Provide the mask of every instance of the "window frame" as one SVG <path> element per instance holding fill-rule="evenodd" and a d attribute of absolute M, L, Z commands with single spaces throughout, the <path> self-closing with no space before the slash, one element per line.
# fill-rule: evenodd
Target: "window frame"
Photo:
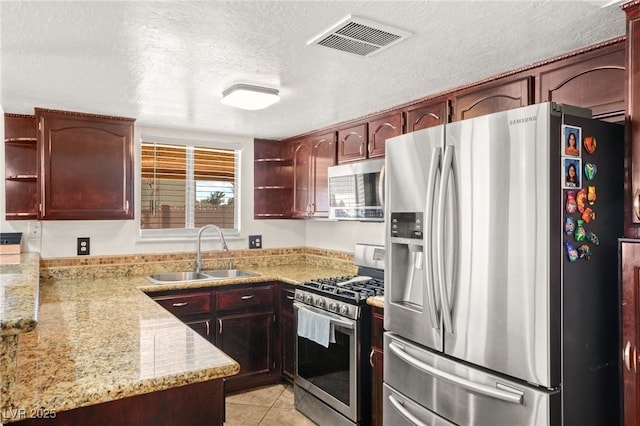
<path fill-rule="evenodd" d="M 199 228 L 181 228 L 147 229 L 141 229 L 142 189 L 142 143 L 158 143 L 189 147 L 196 147 L 216 149 L 232 149 L 236 151 L 235 173 L 234 216 L 235 228 L 222 228 L 224 238 L 238 238 L 241 232 L 242 205 L 241 200 L 242 185 L 241 178 L 243 144 L 235 142 L 221 142 L 214 139 L 201 139 L 190 137 L 168 136 L 145 132 L 139 135 L 137 145 L 138 155 L 137 153 L 136 182 L 139 189 L 136 195 L 138 210 L 137 225 L 140 239 L 146 241 L 176 241 L 191 240 L 197 236 Z"/>

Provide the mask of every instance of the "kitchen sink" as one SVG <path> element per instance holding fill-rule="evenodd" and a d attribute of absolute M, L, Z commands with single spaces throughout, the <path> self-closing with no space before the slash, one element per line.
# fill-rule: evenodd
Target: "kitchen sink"
<path fill-rule="evenodd" d="M 260 275 L 258 274 L 242 270 L 234 269 L 221 269 L 219 270 L 209 270 L 203 271 L 203 273 L 213 279 L 226 279 L 233 278 L 252 277 Z"/>
<path fill-rule="evenodd" d="M 146 276 L 145 278 L 154 283 L 159 284 L 169 283 L 176 282 L 186 282 L 206 280 L 211 280 L 211 277 L 202 273 L 193 272 L 192 270 L 187 272 L 177 272 L 159 273 Z"/>
<path fill-rule="evenodd" d="M 212 270 L 204 271 L 200 273 L 191 271 L 185 272 L 173 272 L 152 274 L 144 277 L 148 280 L 155 284 L 163 284 L 183 282 L 188 282 L 212 280 L 226 279 L 248 277 L 259 276 L 257 274 L 242 270 L 234 269 L 222 269 L 220 270 Z"/>

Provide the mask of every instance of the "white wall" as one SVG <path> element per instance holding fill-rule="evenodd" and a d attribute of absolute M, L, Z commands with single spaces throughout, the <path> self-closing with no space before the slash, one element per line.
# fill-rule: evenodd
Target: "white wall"
<path fill-rule="evenodd" d="M 241 235 L 239 239 L 228 239 L 227 243 L 230 249 L 248 249 L 248 235 L 259 234 L 263 235 L 263 247 L 271 248 L 304 246 L 349 252 L 353 252 L 356 243 L 384 244 L 384 226 L 380 223 L 290 220 L 253 220 L 253 143 L 251 138 L 163 129 L 163 134 L 169 136 L 240 143 L 242 147 L 241 168 L 241 207 L 243 213 L 241 219 Z M 136 219 L 127 221 L 41 221 L 41 238 L 31 237 L 29 233 L 30 221 L 5 221 L 5 200 L 4 185 L 0 185 L 2 192 L 0 199 L 0 231 L 5 232 L 24 232 L 23 251 L 40 251 L 43 258 L 67 257 L 76 256 L 76 238 L 81 237 L 91 237 L 91 255 L 105 255 L 184 252 L 194 250 L 194 240 L 151 242 L 140 241 L 138 224 L 139 212 L 139 205 L 137 205 Z M 142 126 L 136 126 L 136 176 L 139 176 L 139 146 L 138 135 L 142 133 L 153 133 L 155 130 Z M 220 247 L 217 241 L 205 241 L 203 249 L 212 249 Z M 0 164 L 4 167 L 4 144 L 0 145 Z M 4 140 L 4 120 L 0 120 L 0 140 Z M 136 179 L 135 191 L 137 204 L 139 199 L 140 185 Z"/>
<path fill-rule="evenodd" d="M 306 246 L 311 247 L 335 250 L 347 252 L 353 252 L 356 243 L 377 244 L 384 245 L 384 223 L 359 222 L 339 221 L 341 222 L 330 221 L 308 221 L 306 231 Z"/>

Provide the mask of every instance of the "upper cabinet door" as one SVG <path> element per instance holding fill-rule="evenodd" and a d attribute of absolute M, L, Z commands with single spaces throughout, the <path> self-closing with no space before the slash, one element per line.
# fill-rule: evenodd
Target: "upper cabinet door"
<path fill-rule="evenodd" d="M 359 125 L 340 130 L 338 132 L 338 163 L 361 160 L 367 158 L 367 124 L 365 123 Z"/>
<path fill-rule="evenodd" d="M 623 44 L 611 46 L 603 49 L 576 57 L 572 57 L 551 65 L 540 73 L 539 96 L 541 102 L 552 101 L 591 109 L 594 118 L 605 119 L 616 122 L 624 122 L 625 102 L 625 50 Z"/>
<path fill-rule="evenodd" d="M 292 152 L 293 164 L 293 198 L 292 215 L 295 217 L 306 217 L 310 215 L 311 211 L 310 201 L 311 185 L 311 141 L 308 139 L 303 139 L 293 144 Z"/>
<path fill-rule="evenodd" d="M 134 219 L 133 191 L 133 119 L 118 118 L 36 109 L 36 115 L 39 122 L 41 146 L 41 186 L 41 218 L 53 220 L 81 220 Z"/>
<path fill-rule="evenodd" d="M 405 133 L 408 133 L 446 123 L 448 122 L 448 101 L 429 101 L 416 104 L 405 110 L 406 118 Z"/>
<path fill-rule="evenodd" d="M 312 146 L 312 164 L 313 162 L 312 177 L 313 189 L 310 201 L 311 207 L 311 215 L 318 217 L 328 217 L 329 211 L 328 180 L 328 168 L 336 164 L 336 154 L 335 133 L 332 132 L 312 138 L 311 142 Z"/>
<path fill-rule="evenodd" d="M 455 121 L 458 121 L 479 116 L 521 107 L 529 105 L 532 101 L 532 91 L 533 79 L 529 76 L 513 80 L 507 81 L 496 84 L 487 83 L 473 88 L 454 97 L 454 106 L 455 110 L 454 117 Z"/>
<path fill-rule="evenodd" d="M 370 158 L 385 157 L 385 143 L 387 139 L 397 136 L 402 134 L 402 114 L 399 110 L 392 113 L 371 121 L 368 124 L 369 131 L 368 142 L 368 157 Z"/>
<path fill-rule="evenodd" d="M 640 2 L 629 2 L 624 5 L 626 14 L 627 66 L 628 88 L 627 92 L 628 96 L 627 102 L 626 121 L 630 139 L 630 148 L 628 164 L 628 180 L 627 184 L 629 189 L 626 195 L 625 212 L 627 227 L 625 235 L 632 237 L 640 238 Z"/>

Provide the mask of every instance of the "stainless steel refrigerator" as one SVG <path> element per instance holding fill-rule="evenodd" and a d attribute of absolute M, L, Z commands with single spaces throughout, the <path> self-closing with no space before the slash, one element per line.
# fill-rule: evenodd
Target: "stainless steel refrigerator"
<path fill-rule="evenodd" d="M 623 234 L 624 126 L 590 119 L 590 111 L 548 102 L 422 130 L 386 141 L 385 221 L 386 243 L 385 289 L 384 424 L 447 425 L 612 425 L 620 422 L 619 323 L 617 272 L 617 238 Z"/>

